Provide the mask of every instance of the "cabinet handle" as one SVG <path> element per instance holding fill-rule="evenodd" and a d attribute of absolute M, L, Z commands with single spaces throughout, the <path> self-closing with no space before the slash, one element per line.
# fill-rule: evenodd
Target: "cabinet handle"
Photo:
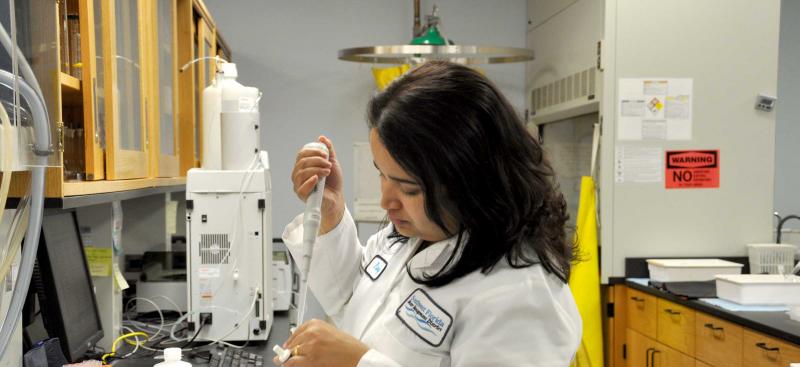
<path fill-rule="evenodd" d="M 645 300 L 641 298 L 635 296 L 631 296 L 633 297 L 630 297 L 630 299 L 636 302 L 644 302 Z"/>
<path fill-rule="evenodd" d="M 777 347 L 768 347 L 765 342 L 760 342 L 755 344 L 758 348 L 765 350 L 763 351 L 772 352 L 779 352 L 781 348 Z"/>
<path fill-rule="evenodd" d="M 651 348 L 653 347 L 646 349 L 646 367 L 652 367 L 650 363 L 651 361 L 651 352 L 655 352 L 655 348 Z"/>
<path fill-rule="evenodd" d="M 707 323 L 703 325 L 705 326 L 704 327 L 709 329 L 712 331 L 712 335 L 716 338 L 721 339 L 724 335 L 724 328 L 715 326 L 711 323 Z"/>
<path fill-rule="evenodd" d="M 650 367 L 655 367 L 655 358 L 656 354 L 660 354 L 662 352 L 654 348 L 654 350 L 650 357 L 651 361 L 650 362 Z"/>
<path fill-rule="evenodd" d="M 665 312 L 669 314 L 675 316 L 675 315 L 679 315 L 682 313 L 679 311 L 675 311 L 671 309 L 665 309 Z"/>

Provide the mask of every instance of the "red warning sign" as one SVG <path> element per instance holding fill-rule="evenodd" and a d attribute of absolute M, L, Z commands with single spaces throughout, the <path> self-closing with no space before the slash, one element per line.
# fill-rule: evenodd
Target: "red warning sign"
<path fill-rule="evenodd" d="M 684 188 L 719 188 L 719 150 L 694 150 L 692 151 L 667 151 L 666 156 L 665 181 L 667 189 Z"/>

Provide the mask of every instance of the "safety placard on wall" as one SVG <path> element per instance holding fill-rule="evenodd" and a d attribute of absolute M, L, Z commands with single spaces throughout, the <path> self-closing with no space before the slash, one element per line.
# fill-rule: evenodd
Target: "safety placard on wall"
<path fill-rule="evenodd" d="M 689 150 L 687 151 L 666 151 L 665 183 L 667 189 L 686 188 L 719 188 L 719 150 Z"/>

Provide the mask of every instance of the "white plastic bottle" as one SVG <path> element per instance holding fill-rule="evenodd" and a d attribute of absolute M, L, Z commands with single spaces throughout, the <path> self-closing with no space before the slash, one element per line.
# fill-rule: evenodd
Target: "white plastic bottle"
<path fill-rule="evenodd" d="M 237 82 L 238 72 L 235 63 L 222 63 L 219 68 L 215 82 L 203 91 L 203 156 L 202 168 L 214 170 L 225 169 L 237 169 L 223 166 L 223 147 L 233 148 L 237 147 L 248 152 L 248 157 L 242 165 L 246 166 L 252 157 L 252 151 L 257 147 L 260 134 L 257 130 L 258 120 L 258 105 L 259 89 L 252 87 L 247 87 Z M 224 141 L 222 131 L 227 127 L 221 126 L 221 116 L 227 113 L 235 115 L 233 119 L 237 121 L 244 121 L 249 129 L 233 134 L 225 134 L 229 141 Z M 256 123 L 251 123 L 254 118 Z M 234 129 L 240 124 L 235 124 Z M 253 138 L 257 139 L 254 143 Z"/>
<path fill-rule="evenodd" d="M 225 64 L 225 79 L 221 87 L 221 100 L 220 135 L 222 147 L 221 152 L 222 170 L 245 170 L 260 149 L 259 112 L 258 106 L 259 92 L 258 88 L 243 86 L 230 77 L 232 72 L 235 79 L 236 71 L 235 64 Z"/>
<path fill-rule="evenodd" d="M 202 159 L 201 165 L 202 169 L 217 170 L 221 169 L 220 121 L 221 103 L 221 85 L 224 80 L 224 70 L 219 68 L 216 74 L 216 78 L 212 84 L 205 88 L 203 92 L 202 121 L 202 151 L 201 155 Z"/>
<path fill-rule="evenodd" d="M 159 363 L 153 366 L 156 367 L 190 367 L 192 366 L 189 362 L 181 361 L 181 348 L 165 348 L 164 351 L 164 362 Z"/>

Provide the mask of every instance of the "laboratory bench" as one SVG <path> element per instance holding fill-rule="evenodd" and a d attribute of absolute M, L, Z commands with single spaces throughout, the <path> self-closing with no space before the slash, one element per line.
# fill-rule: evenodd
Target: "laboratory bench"
<path fill-rule="evenodd" d="M 615 355 L 619 351 L 613 351 L 609 357 L 616 362 L 612 366 L 650 367 L 667 366 L 788 366 L 790 362 L 800 362 L 800 322 L 791 320 L 785 312 L 733 311 L 699 300 L 675 295 L 652 285 L 645 279 L 626 278 L 623 283 L 614 285 L 617 289 L 612 296 L 617 324 L 624 323 L 624 327 L 614 327 L 617 342 L 612 344 L 621 347 L 621 360 Z"/>

